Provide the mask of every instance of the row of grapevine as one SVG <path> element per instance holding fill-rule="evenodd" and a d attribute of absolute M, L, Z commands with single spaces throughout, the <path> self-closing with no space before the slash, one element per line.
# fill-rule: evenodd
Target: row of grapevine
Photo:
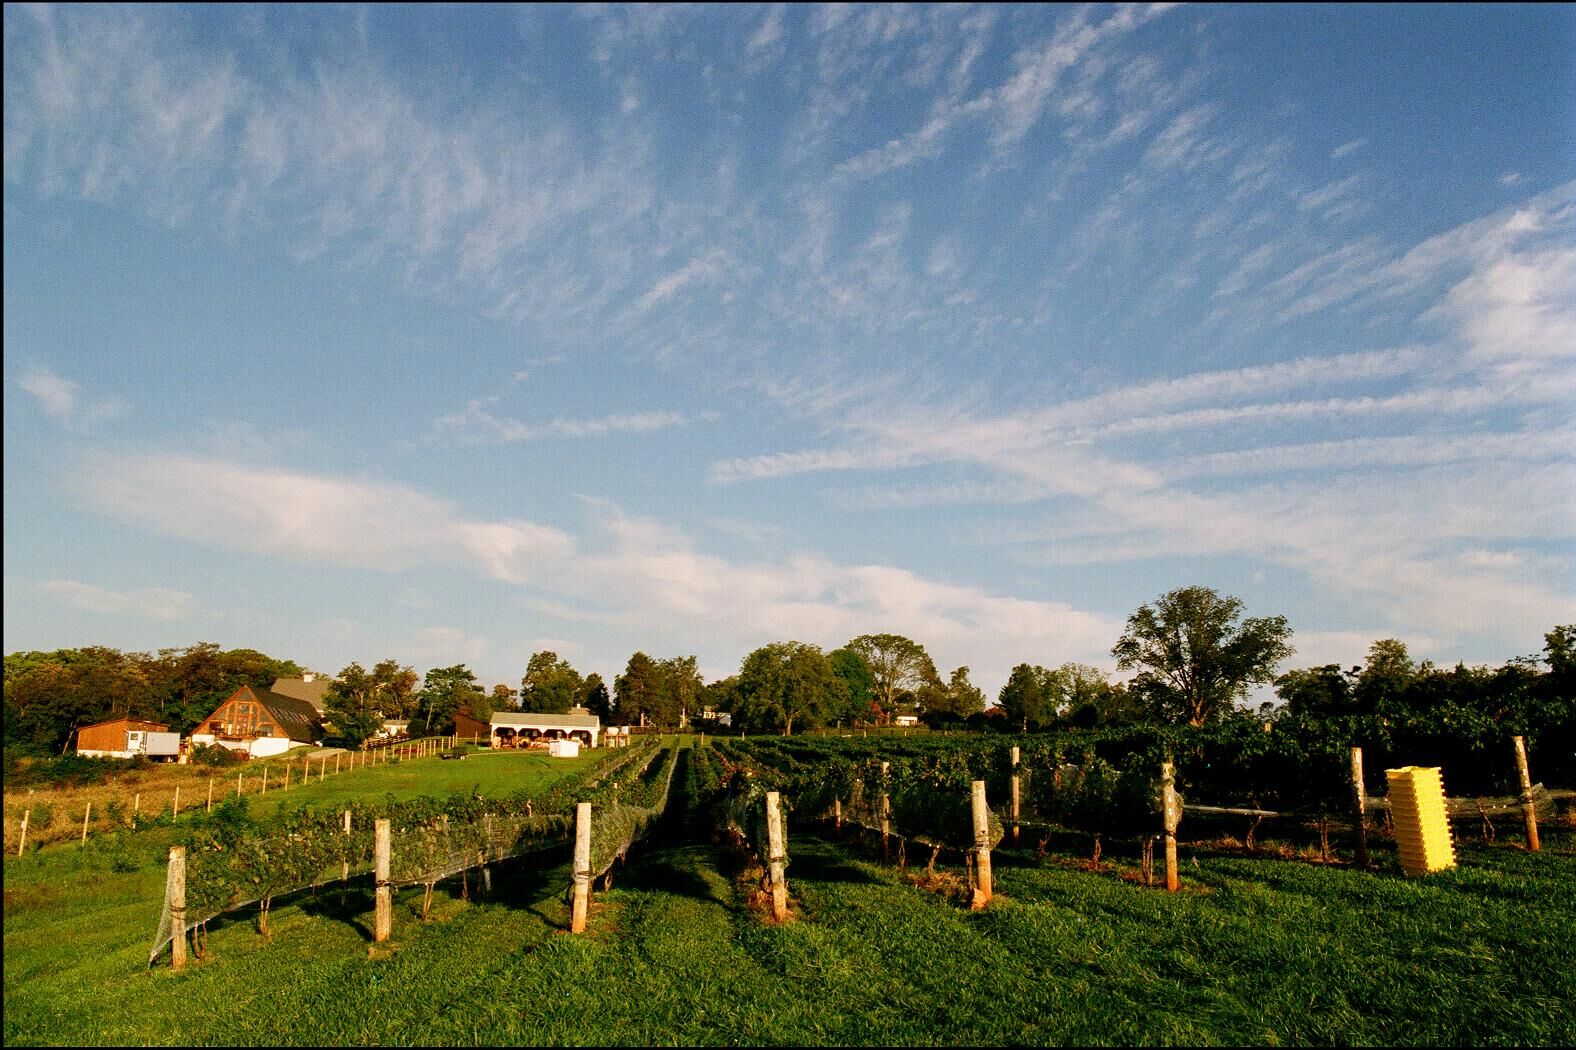
<path fill-rule="evenodd" d="M 576 802 L 592 801 L 600 812 L 602 850 L 612 861 L 650 821 L 644 775 L 662 751 L 654 741 L 624 751 L 536 795 L 495 798 L 459 794 L 444 798 L 361 800 L 328 808 L 306 806 L 261 822 L 250 818 L 242 802 L 232 799 L 186 838 L 186 927 L 199 928 L 222 913 L 258 904 L 260 930 L 266 934 L 273 898 L 372 872 L 375 821 L 385 819 L 391 823 L 391 885 L 426 885 L 428 902 L 436 881 L 500 860 L 563 847 L 569 841 Z M 150 956 L 150 964 L 175 935 L 167 900 Z M 630 786 L 620 799 L 622 782 Z"/>

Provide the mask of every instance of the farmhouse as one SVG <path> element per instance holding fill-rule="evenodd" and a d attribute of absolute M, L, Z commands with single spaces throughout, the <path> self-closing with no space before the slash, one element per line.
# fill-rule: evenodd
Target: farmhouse
<path fill-rule="evenodd" d="M 596 747 L 602 731 L 599 719 L 581 707 L 567 714 L 516 712 L 495 712 L 490 719 L 491 746 L 504 749 L 525 747 L 538 740 L 572 739 L 590 747 Z"/>
<path fill-rule="evenodd" d="M 191 739 L 194 745 L 217 745 L 258 757 L 267 757 L 280 754 L 295 746 L 315 744 L 324 734 L 321 712 L 308 700 L 267 690 L 255 690 L 250 686 L 242 686 L 194 729 Z"/>
<path fill-rule="evenodd" d="M 308 673 L 297 679 L 277 679 L 270 688 L 270 692 L 282 696 L 304 701 L 311 704 L 320 716 L 324 714 L 327 692 L 332 680 Z"/>
<path fill-rule="evenodd" d="M 126 758 L 145 756 L 159 760 L 172 761 L 178 759 L 180 748 L 180 735 L 169 731 L 167 724 L 121 717 L 78 729 L 77 737 L 77 753 L 84 756 Z"/>

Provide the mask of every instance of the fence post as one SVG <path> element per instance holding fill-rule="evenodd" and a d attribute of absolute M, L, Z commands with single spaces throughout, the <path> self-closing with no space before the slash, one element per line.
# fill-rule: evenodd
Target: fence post
<path fill-rule="evenodd" d="M 89 819 L 91 811 L 91 801 L 87 801 L 84 813 L 83 826 L 81 836 L 81 844 L 85 845 L 88 832 Z"/>
<path fill-rule="evenodd" d="M 881 765 L 880 827 L 883 863 L 888 860 L 889 852 L 890 818 L 890 801 L 888 791 L 889 761 L 883 761 Z"/>
<path fill-rule="evenodd" d="M 326 777 L 326 758 L 320 759 L 320 771 L 319 782 L 321 783 L 325 781 Z"/>
<path fill-rule="evenodd" d="M 265 765 L 263 768 L 262 784 L 261 785 L 260 793 L 266 794 L 267 788 L 269 768 Z"/>
<path fill-rule="evenodd" d="M 340 762 L 341 754 L 336 752 L 335 770 L 337 775 L 340 771 Z"/>
<path fill-rule="evenodd" d="M 1361 747 L 1354 746 L 1350 749 L 1351 763 L 1351 780 L 1353 817 L 1356 834 L 1356 863 L 1360 866 L 1366 868 L 1369 862 L 1367 846 L 1366 803 L 1366 796 L 1363 767 L 1363 753 Z"/>
<path fill-rule="evenodd" d="M 1012 825 L 1012 835 L 1014 844 L 1018 843 L 1020 835 L 1021 807 L 1021 791 L 1020 770 L 1021 748 L 1015 744 L 1011 749 L 1011 777 L 1010 782 L 1011 796 L 1010 800 Z"/>
<path fill-rule="evenodd" d="M 345 809 L 343 816 L 343 833 L 347 838 L 351 832 L 351 810 Z M 348 856 L 342 863 L 342 882 L 348 881 L 349 868 Z"/>
<path fill-rule="evenodd" d="M 244 773 L 238 772 L 238 781 L 237 794 L 239 798 L 244 795 Z"/>
<path fill-rule="evenodd" d="M 178 817 L 180 790 L 179 784 L 175 787 L 174 796 L 172 802 L 172 820 Z"/>
<path fill-rule="evenodd" d="M 169 902 L 172 938 L 172 968 L 178 972 L 184 968 L 187 960 L 186 925 L 186 846 L 171 846 L 169 853 L 167 876 L 167 895 Z"/>
<path fill-rule="evenodd" d="M 375 878 L 375 916 L 374 943 L 385 943 L 390 938 L 392 922 L 392 892 L 390 884 L 390 844 L 391 840 L 390 819 L 375 820 L 374 874 Z"/>
<path fill-rule="evenodd" d="M 1176 830 L 1181 817 L 1181 803 L 1175 788 L 1175 774 L 1174 761 L 1169 757 L 1162 763 L 1163 815 L 1165 843 L 1166 887 L 1168 892 L 1177 892 L 1180 887 Z"/>
<path fill-rule="evenodd" d="M 17 856 L 22 856 L 25 848 L 25 844 L 30 821 L 30 812 L 33 793 L 33 789 L 30 789 L 27 802 L 21 824 L 20 839 Z"/>
<path fill-rule="evenodd" d="M 785 874 L 787 855 L 781 807 L 780 792 L 768 791 L 765 798 L 767 825 L 768 851 L 768 875 L 771 887 L 773 918 L 780 923 L 787 917 L 787 888 Z"/>
<path fill-rule="evenodd" d="M 592 877 L 591 866 L 591 839 L 592 807 L 590 802 L 581 802 L 576 807 L 576 833 L 573 857 L 573 887 L 571 921 L 571 933 L 582 933 L 586 927 Z"/>
<path fill-rule="evenodd" d="M 139 820 L 140 814 L 140 792 L 134 794 L 134 808 L 132 818 L 132 825 L 134 830 Z"/>
<path fill-rule="evenodd" d="M 834 828 L 840 831 L 842 820 L 842 804 L 841 799 L 834 799 L 833 813 L 834 821 Z"/>
<path fill-rule="evenodd" d="M 985 780 L 972 781 L 972 809 L 975 863 L 975 884 L 972 897 L 971 908 L 975 910 L 984 909 L 992 899 L 993 885 L 989 839 L 989 813 L 987 805 Z"/>
<path fill-rule="evenodd" d="M 1528 759 L 1524 737 L 1519 735 L 1512 737 L 1520 784 L 1520 798 L 1526 831 L 1529 851 L 1536 852 L 1541 850 L 1537 826 L 1537 819 Z"/>

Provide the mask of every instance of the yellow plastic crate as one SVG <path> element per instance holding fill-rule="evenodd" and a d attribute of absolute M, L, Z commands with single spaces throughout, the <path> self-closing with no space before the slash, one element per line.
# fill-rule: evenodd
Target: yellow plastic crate
<path fill-rule="evenodd" d="M 1441 770 L 1436 767 L 1413 767 L 1386 770 L 1392 818 L 1403 872 L 1409 876 L 1419 876 L 1454 867 L 1456 860 L 1446 809 Z"/>

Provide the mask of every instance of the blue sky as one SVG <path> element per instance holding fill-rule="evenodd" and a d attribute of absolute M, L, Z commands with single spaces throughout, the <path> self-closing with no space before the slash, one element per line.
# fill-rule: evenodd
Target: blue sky
<path fill-rule="evenodd" d="M 708 678 L 731 673 L 753 647 L 791 638 L 831 648 L 862 632 L 903 632 L 994 695 L 1016 662 L 1104 666 L 1127 614 L 1172 588 L 1203 583 L 1292 622 L 1297 666 L 1358 662 L 1375 638 L 1401 637 L 1419 658 L 1495 662 L 1541 649 L 1543 632 L 1576 618 L 1576 15 L 1571 6 L 1243 7 L 32 8 L 5 7 L 4 649 L 104 644 L 140 651 L 207 640 L 259 649 L 327 672 L 392 656 L 421 670 L 465 661 L 487 682 L 517 682 L 541 647 L 611 678 L 631 653 L 697 654 Z"/>

